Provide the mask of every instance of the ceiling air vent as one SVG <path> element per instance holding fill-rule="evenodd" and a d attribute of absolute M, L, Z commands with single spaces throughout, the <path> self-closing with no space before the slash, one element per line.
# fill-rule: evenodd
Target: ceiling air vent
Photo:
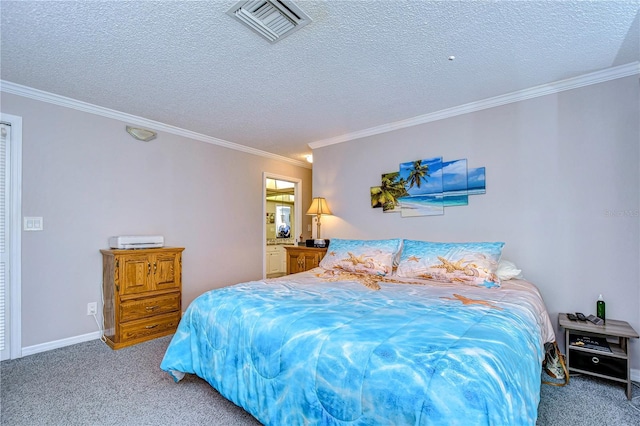
<path fill-rule="evenodd" d="M 274 43 L 296 31 L 311 22 L 310 17 L 305 14 L 302 10 L 290 1 L 284 0 L 243 0 L 234 5 L 226 14 L 236 18 L 257 33 L 267 39 L 270 43 Z"/>

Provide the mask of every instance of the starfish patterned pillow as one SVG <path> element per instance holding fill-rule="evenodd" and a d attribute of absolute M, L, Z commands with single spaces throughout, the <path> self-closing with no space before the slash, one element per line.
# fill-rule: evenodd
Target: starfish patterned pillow
<path fill-rule="evenodd" d="M 319 266 L 327 270 L 338 270 L 356 273 L 362 273 L 383 276 L 391 274 L 394 262 L 401 248 L 402 240 L 398 239 L 376 240 L 359 240 L 331 239 L 327 252 L 321 262 Z"/>
<path fill-rule="evenodd" d="M 399 277 L 428 279 L 436 281 L 453 283 L 458 282 L 466 284 L 491 288 L 500 286 L 500 280 L 496 273 L 504 244 L 503 242 L 486 242 L 444 243 L 409 240 L 404 240 L 402 254 L 396 273 Z"/>

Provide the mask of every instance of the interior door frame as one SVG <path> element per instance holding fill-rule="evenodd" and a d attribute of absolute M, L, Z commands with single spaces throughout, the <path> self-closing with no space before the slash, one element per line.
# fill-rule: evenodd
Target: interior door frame
<path fill-rule="evenodd" d="M 293 233 L 294 240 L 297 240 L 296 234 L 302 233 L 302 179 L 267 172 L 263 172 L 262 177 L 262 198 L 263 202 L 262 217 L 263 233 L 262 231 L 263 245 L 263 253 L 262 257 L 263 261 L 263 265 L 262 269 L 263 273 L 263 279 L 266 279 L 267 273 L 266 246 L 266 238 L 267 226 L 265 218 L 267 211 L 267 202 L 266 198 L 267 194 L 266 181 L 267 178 L 286 181 L 294 183 L 294 211 L 295 223 L 297 224 L 295 233 Z"/>
<path fill-rule="evenodd" d="M 21 226 L 22 160 L 22 117 L 0 112 L 0 121 L 11 124 L 10 169 L 9 180 L 10 190 L 9 209 L 8 213 L 10 250 L 9 261 L 9 298 L 8 302 L 10 314 L 9 356 L 13 359 L 22 357 L 21 324 Z"/>

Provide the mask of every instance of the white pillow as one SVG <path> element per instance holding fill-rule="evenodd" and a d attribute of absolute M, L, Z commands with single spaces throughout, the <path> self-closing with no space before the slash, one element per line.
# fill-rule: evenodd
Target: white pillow
<path fill-rule="evenodd" d="M 509 261 L 505 260 L 500 260 L 497 267 L 496 274 L 500 280 L 509 280 L 513 278 L 522 278 L 521 270 L 517 268 L 515 264 Z"/>

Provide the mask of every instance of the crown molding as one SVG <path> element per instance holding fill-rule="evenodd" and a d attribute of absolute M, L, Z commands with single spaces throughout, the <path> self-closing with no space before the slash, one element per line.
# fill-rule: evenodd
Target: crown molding
<path fill-rule="evenodd" d="M 571 78 L 469 103 L 391 123 L 308 143 L 309 147 L 313 149 L 380 134 L 478 111 L 564 91 L 630 76 L 640 74 L 640 62 L 635 62 L 606 69 Z M 199 133 L 103 107 L 6 81 L 0 79 L 0 91 L 82 111 L 144 127 L 173 134 L 259 156 L 289 163 L 299 167 L 312 168 L 311 164 Z"/>
<path fill-rule="evenodd" d="M 255 155 L 289 163 L 293 165 L 310 169 L 312 165 L 305 161 L 300 161 L 228 141 L 152 120 L 111 109 L 102 107 L 74 99 L 25 86 L 4 80 L 0 80 L 0 91 L 24 97 L 89 113 L 125 122 L 130 124 L 189 138 L 195 140 L 220 146 Z"/>
<path fill-rule="evenodd" d="M 315 141 L 308 144 L 310 148 L 315 149 L 331 145 L 380 134 L 461 115 L 551 94 L 630 76 L 640 74 L 640 61 L 598 71 L 575 77 L 522 90 L 461 105 L 411 118 L 390 123 L 326 139 Z"/>

